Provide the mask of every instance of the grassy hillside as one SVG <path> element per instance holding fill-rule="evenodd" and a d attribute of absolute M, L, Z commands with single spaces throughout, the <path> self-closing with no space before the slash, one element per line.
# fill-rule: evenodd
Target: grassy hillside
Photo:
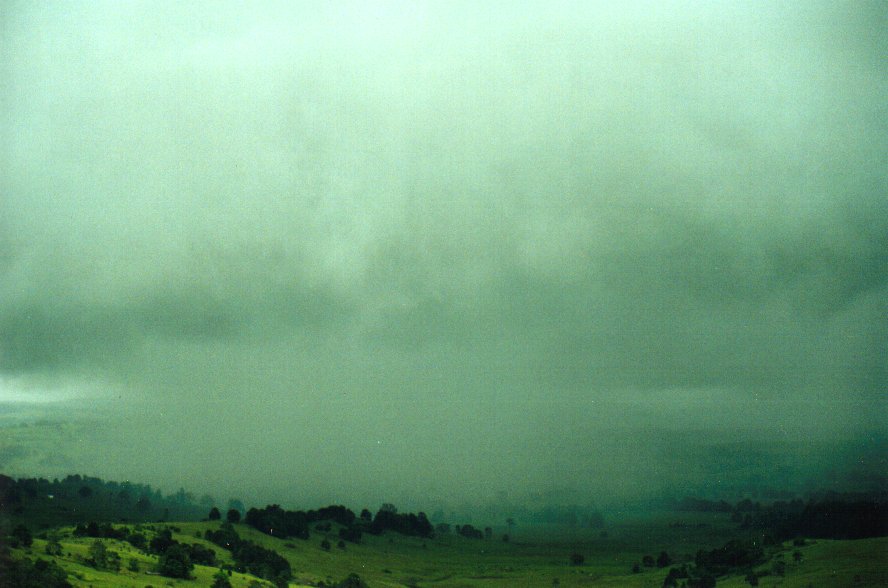
<path fill-rule="evenodd" d="M 336 524 L 328 534 L 333 547 L 328 551 L 321 548 L 324 532 L 315 532 L 309 540 L 278 539 L 241 524 L 234 526 L 240 536 L 279 553 L 289 561 L 294 575 L 291 586 L 335 585 L 351 573 L 356 573 L 372 587 L 434 586 L 444 588 L 539 586 L 581 586 L 661 587 L 667 569 L 642 567 L 640 573 L 631 573 L 631 568 L 643 555 L 668 550 L 678 564 L 690 562 L 696 549 L 719 545 L 732 531 L 722 515 L 695 515 L 695 522 L 688 522 L 688 513 L 664 513 L 652 521 L 632 520 L 608 527 L 606 538 L 588 529 L 517 529 L 513 541 L 467 539 L 450 534 L 426 540 L 390 533 L 380 536 L 364 535 L 361 544 L 346 544 L 344 549 L 337 547 Z M 888 537 L 850 541 L 817 540 L 798 547 L 788 542 L 768 553 L 768 561 L 758 567 L 760 586 L 802 587 L 811 586 L 888 586 Z M 53 559 L 69 574 L 69 582 L 76 586 L 210 586 L 218 567 L 195 566 L 191 581 L 166 578 L 153 574 L 158 558 L 136 549 L 124 540 L 102 539 L 107 548 L 120 556 L 121 570 L 116 573 L 98 570 L 86 564 L 93 538 L 72 536 L 72 526 L 58 529 L 61 555 L 46 556 L 47 538 L 36 538 L 30 547 L 11 550 L 14 557 Z M 160 529 L 173 527 L 173 538 L 182 543 L 196 543 L 215 550 L 219 567 L 233 562 L 228 552 L 202 539 L 206 530 L 219 528 L 219 522 L 185 522 L 165 525 L 158 524 L 140 527 L 148 537 Z M 249 575 L 235 572 L 230 576 L 231 586 L 272 585 Z M 718 586 L 750 586 L 742 575 L 718 578 Z M 585 557 L 584 565 L 570 565 L 570 553 L 579 552 Z M 135 560 L 138 572 L 127 569 Z M 783 561 L 782 576 L 775 573 L 780 566 Z"/>

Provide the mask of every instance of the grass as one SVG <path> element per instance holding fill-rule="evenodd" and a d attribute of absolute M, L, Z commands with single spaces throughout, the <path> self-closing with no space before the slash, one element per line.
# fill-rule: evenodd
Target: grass
<path fill-rule="evenodd" d="M 556 578 L 560 587 L 603 586 L 660 587 L 667 569 L 643 568 L 641 573 L 633 574 L 630 568 L 644 556 L 666 551 L 679 563 L 691 561 L 697 549 L 710 549 L 740 535 L 723 514 L 660 513 L 648 518 L 630 518 L 607 527 L 607 537 L 602 537 L 599 530 L 555 527 L 515 528 L 513 541 L 467 539 L 450 534 L 427 540 L 390 533 L 382 536 L 364 535 L 361 545 L 347 543 L 344 550 L 337 547 L 336 525 L 327 536 L 333 545 L 328 552 L 320 547 L 326 534 L 314 531 L 310 540 L 271 538 L 243 524 L 234 526 L 241 537 L 279 552 L 290 562 L 294 577 L 291 587 L 337 582 L 355 572 L 372 587 L 426 586 L 444 588 L 535 586 L 550 587 Z M 799 548 L 786 543 L 759 571 L 771 570 L 776 560 L 785 562 L 784 576 L 771 574 L 760 578 L 760 586 L 800 587 L 815 586 L 888 586 L 888 537 L 855 541 L 817 540 Z M 54 558 L 70 575 L 69 579 L 75 586 L 156 586 L 210 586 L 217 568 L 196 566 L 191 580 L 175 580 L 151 574 L 158 559 L 135 549 L 126 542 L 104 539 L 107 548 L 121 556 L 121 572 L 98 571 L 84 564 L 92 538 L 72 538 L 70 527 L 62 529 L 62 555 Z M 219 522 L 153 524 L 155 528 L 175 526 L 174 539 L 184 543 L 200 543 L 215 550 L 221 564 L 231 563 L 230 553 L 199 538 L 208 529 L 219 527 Z M 13 550 L 17 556 L 50 558 L 44 552 L 46 541 L 37 538 L 29 550 Z M 742 575 L 718 579 L 718 586 L 735 587 L 749 586 Z M 231 578 L 232 586 L 247 587 L 255 577 L 234 573 Z M 585 556 L 585 565 L 570 566 L 569 557 L 573 551 Z M 131 557 L 139 562 L 139 572 L 127 570 Z M 803 556 L 797 563 L 792 555 L 797 549 Z"/>

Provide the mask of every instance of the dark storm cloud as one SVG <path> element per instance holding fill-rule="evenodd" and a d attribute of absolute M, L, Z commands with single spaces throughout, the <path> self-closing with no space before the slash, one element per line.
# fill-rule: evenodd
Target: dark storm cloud
<path fill-rule="evenodd" d="M 482 9 L 446 4 L 331 4 L 325 10 L 271 3 L 254 10 L 227 5 L 207 13 L 193 4 L 163 8 L 148 4 L 7 5 L 3 10 L 3 150 L 0 210 L 0 382 L 8 395 L 67 392 L 106 409 L 108 428 L 80 443 L 84 455 L 125 438 L 153 439 L 163 455 L 200 455 L 191 475 L 214 482 L 252 485 L 281 446 L 318 487 L 372 497 L 422 484 L 454 498 L 486 491 L 520 475 L 525 490 L 537 489 L 555 474 L 577 494 L 627 470 L 610 492 L 628 492 L 652 467 L 669 476 L 664 454 L 700 464 L 700 481 L 712 471 L 720 450 L 683 436 L 652 450 L 665 422 L 767 461 L 774 454 L 755 445 L 759 426 L 785 440 L 785 455 L 799 454 L 798 440 L 819 434 L 831 440 L 885 429 L 878 411 L 886 380 L 888 241 L 886 92 L 884 10 L 878 3 L 789 7 L 766 3 L 734 6 L 553 3 Z M 175 477 L 168 462 L 139 454 L 145 476 Z M 104 457 L 108 471 L 127 477 L 133 453 Z M 233 435 L 251 439 L 226 461 L 219 450 Z M 357 455 L 359 465 L 346 477 L 328 465 Z M 428 464 L 437 464 L 454 482 L 435 484 Z M 202 438 L 190 434 L 197 418 L 208 420 Z M 268 483 L 279 489 L 292 482 L 282 474 Z M 588 454 L 577 468 L 563 455 Z"/>

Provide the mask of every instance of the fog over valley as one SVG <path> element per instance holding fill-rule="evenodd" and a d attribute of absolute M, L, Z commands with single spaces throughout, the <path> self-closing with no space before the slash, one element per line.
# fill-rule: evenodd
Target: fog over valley
<path fill-rule="evenodd" d="M 888 349 L 888 9 L 880 2 L 830 3 L 438 2 L 3 3 L 0 9 L 0 364 L 0 473 L 57 477 L 77 473 L 214 495 L 308 507 L 334 503 L 374 509 L 384 502 L 427 511 L 474 505 L 612 505 L 667 496 L 730 496 L 823 489 L 870 490 L 886 488 Z"/>

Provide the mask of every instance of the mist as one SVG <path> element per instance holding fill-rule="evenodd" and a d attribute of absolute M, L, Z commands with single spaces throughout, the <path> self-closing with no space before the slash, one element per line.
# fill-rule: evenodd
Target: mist
<path fill-rule="evenodd" d="M 0 134 L 0 470 L 34 476 L 76 473 L 288 504 L 411 505 L 510 502 L 606 503 L 668 494 L 885 485 L 888 327 L 888 92 L 886 9 L 881 3 L 624 3 L 354 3 L 306 4 L 7 3 L 0 10 Z"/>

